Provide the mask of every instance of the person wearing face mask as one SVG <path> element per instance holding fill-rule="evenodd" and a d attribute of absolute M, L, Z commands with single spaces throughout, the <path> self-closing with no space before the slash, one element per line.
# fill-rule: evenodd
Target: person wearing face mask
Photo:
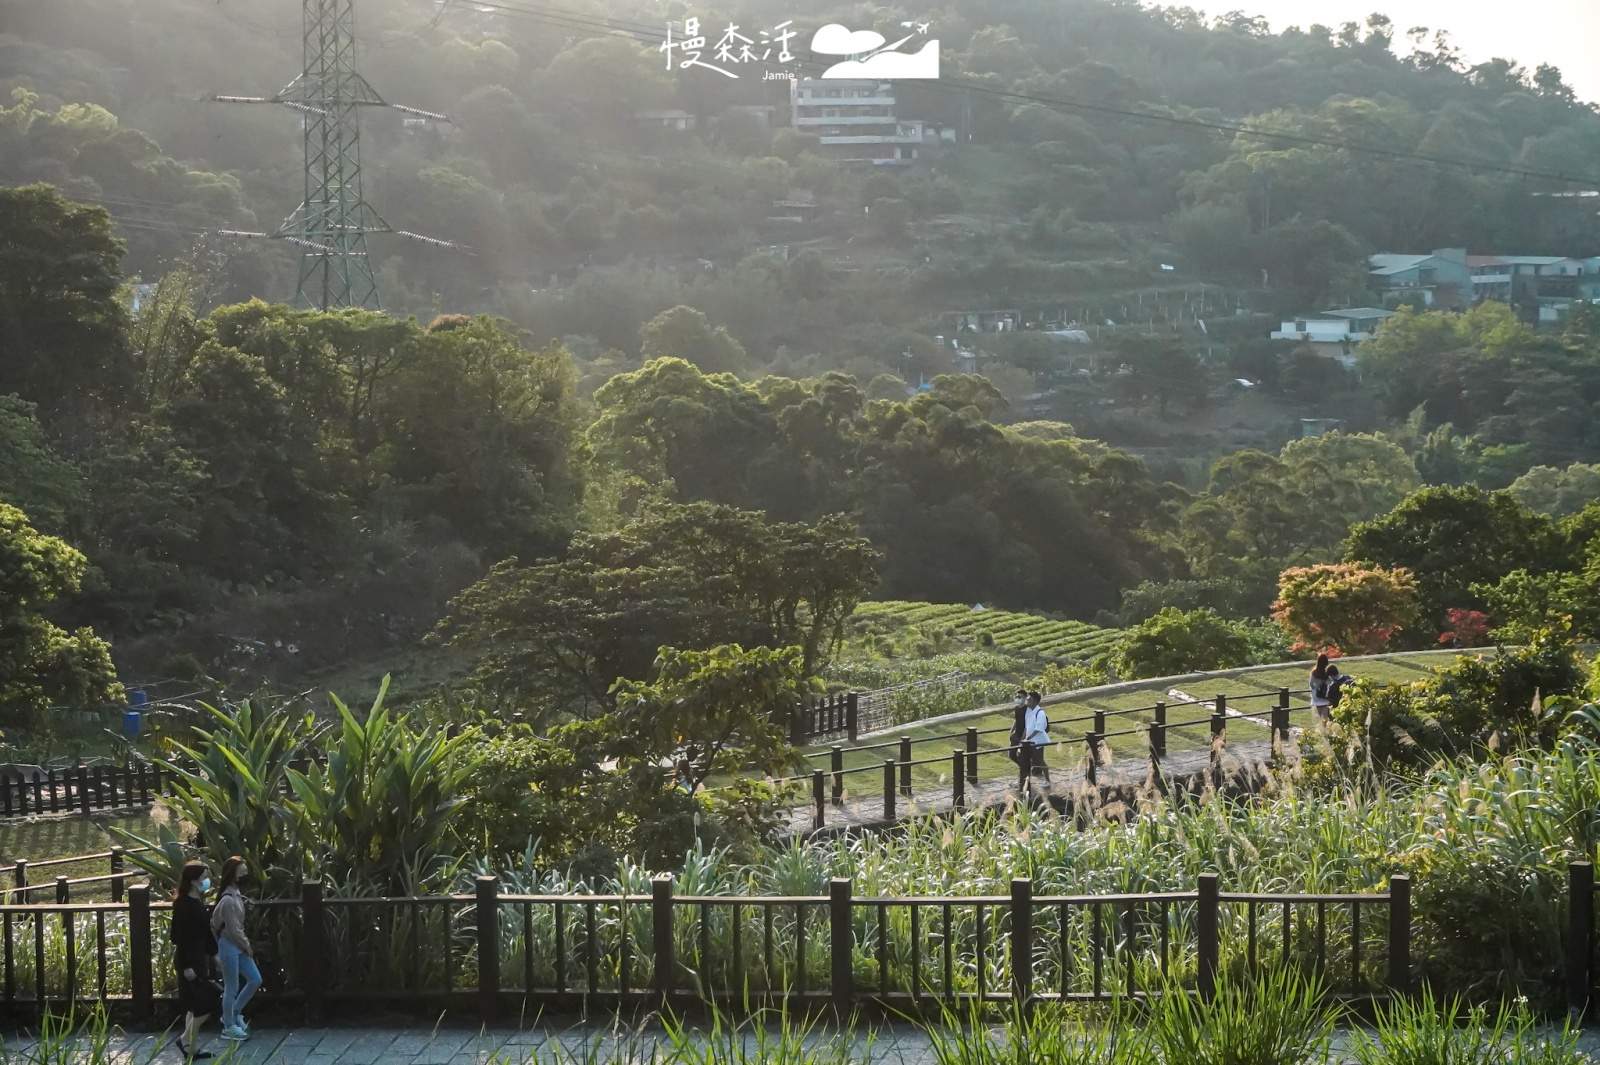
<path fill-rule="evenodd" d="M 222 1038 L 229 1041 L 242 1041 L 249 1038 L 249 1030 L 243 1019 L 243 1010 L 260 985 L 261 975 L 253 955 L 253 949 L 244 931 L 248 903 L 238 886 L 249 873 L 245 860 L 238 856 L 231 856 L 224 862 L 220 879 L 220 893 L 211 917 L 211 928 L 217 939 L 224 980 L 222 1001 L 223 1023 Z"/>
<path fill-rule="evenodd" d="M 201 1027 L 212 1014 L 220 1011 L 221 998 L 212 976 L 218 966 L 218 943 L 212 932 L 205 900 L 211 886 L 208 868 L 202 861 L 188 861 L 182 869 L 172 908 L 171 937 L 174 945 L 180 1002 L 186 1012 L 184 1031 L 178 1041 L 178 1050 L 190 1061 L 211 1058 L 212 1054 L 197 1047 L 196 1042 Z"/>

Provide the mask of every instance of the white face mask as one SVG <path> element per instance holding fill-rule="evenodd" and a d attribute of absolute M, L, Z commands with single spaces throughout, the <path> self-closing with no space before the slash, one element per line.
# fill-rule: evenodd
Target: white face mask
<path fill-rule="evenodd" d="M 203 894 L 209 892 L 212 884 L 211 878 L 207 877 L 200 880 L 200 888 Z"/>

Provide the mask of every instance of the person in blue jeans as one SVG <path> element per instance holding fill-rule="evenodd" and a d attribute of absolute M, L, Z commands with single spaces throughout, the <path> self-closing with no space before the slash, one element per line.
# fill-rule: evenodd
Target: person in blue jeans
<path fill-rule="evenodd" d="M 242 1041 L 249 1038 L 249 1030 L 243 1019 L 243 1010 L 261 984 L 261 975 L 253 955 L 253 949 L 244 931 L 248 903 L 239 886 L 249 873 L 247 863 L 240 856 L 231 856 L 223 863 L 220 880 L 220 893 L 211 915 L 211 925 L 218 944 L 218 956 L 223 970 L 224 986 L 222 1005 L 222 1039 L 232 1041 Z"/>

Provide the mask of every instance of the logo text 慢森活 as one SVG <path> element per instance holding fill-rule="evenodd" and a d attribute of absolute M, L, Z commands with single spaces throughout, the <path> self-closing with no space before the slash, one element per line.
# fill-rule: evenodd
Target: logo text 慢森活
<path fill-rule="evenodd" d="M 890 44 L 883 35 L 871 30 L 853 31 L 841 24 L 832 23 L 819 28 L 810 40 L 812 53 L 837 58 L 819 76 L 825 79 L 938 79 L 940 67 L 939 40 L 928 38 L 914 51 L 899 50 L 919 36 L 927 37 L 930 23 L 901 23 L 912 32 Z M 678 69 L 700 67 L 737 80 L 736 68 L 752 64 L 791 64 L 796 58 L 789 45 L 799 34 L 793 27 L 793 20 L 786 20 L 771 28 L 742 32 L 739 24 L 729 23 L 713 43 L 697 17 L 690 16 L 681 23 L 668 22 L 666 38 L 657 50 L 666 56 L 667 70 Z M 795 73 L 764 71 L 763 80 L 795 80 Z"/>

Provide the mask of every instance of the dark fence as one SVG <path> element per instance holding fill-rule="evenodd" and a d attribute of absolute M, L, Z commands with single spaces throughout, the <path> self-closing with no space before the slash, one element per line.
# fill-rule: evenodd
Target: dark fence
<path fill-rule="evenodd" d="M 1100 896 L 1037 896 L 1029 879 L 1013 880 L 1008 894 L 989 897 L 863 898 L 854 896 L 851 880 L 832 880 L 827 894 L 801 897 L 677 896 L 670 876 L 656 877 L 650 895 L 541 896 L 501 895 L 496 877 L 478 877 L 475 894 L 419 898 L 325 898 L 321 884 L 307 884 L 297 899 L 264 901 L 251 907 L 250 934 L 273 1001 L 298 1004 L 313 1021 L 327 1008 L 377 1001 L 396 1009 L 468 1011 L 487 1020 L 530 1008 L 717 1003 L 918 1010 L 972 1002 L 1086 1000 L 1158 993 L 1172 981 L 1210 996 L 1220 973 L 1285 962 L 1322 975 L 1333 992 L 1348 999 L 1371 999 L 1410 988 L 1411 966 L 1410 882 L 1395 875 L 1385 894 L 1226 894 L 1214 874 L 1205 874 L 1194 891 Z M 165 1020 L 177 1009 L 169 943 L 170 909 L 141 884 L 129 889 L 127 902 L 0 906 L 0 990 L 13 1020 L 98 1002 L 135 1021 Z"/>
<path fill-rule="evenodd" d="M 948 767 L 949 805 L 956 810 L 969 807 L 969 796 L 982 782 L 979 756 L 1016 753 L 1016 768 L 1003 770 L 1024 791 L 1031 785 L 1033 750 L 1026 746 L 988 746 L 983 738 L 1008 734 L 1009 725 L 922 737 L 903 736 L 896 740 L 850 747 L 836 744 L 827 753 L 807 756 L 813 767 L 807 772 L 775 781 L 779 784 L 810 784 L 813 827 L 820 830 L 828 825 L 828 807 L 843 805 L 847 791 L 881 795 L 883 821 L 895 820 L 900 800 L 913 797 L 915 769 L 926 766 Z M 1167 702 L 1119 710 L 1100 710 L 1051 722 L 1052 731 L 1072 735 L 1072 725 L 1089 725 L 1072 744 L 1082 743 L 1087 777 L 1092 784 L 1110 739 L 1144 735 L 1149 759 L 1167 758 L 1169 734 L 1180 729 L 1202 733 L 1209 747 L 1209 771 L 1214 785 L 1221 788 L 1228 721 L 1245 719 L 1266 727 L 1272 744 L 1288 743 L 1294 714 L 1309 714 L 1310 705 L 1295 705 L 1294 696 L 1308 694 L 1281 688 L 1276 692 L 1230 696 L 1219 694 L 1207 704 L 1211 713 L 1184 721 L 1169 721 Z M 881 763 L 845 768 L 846 755 L 880 751 L 885 757 Z M 1111 728 L 1122 717 L 1149 714 L 1152 721 L 1119 729 Z M 866 788 L 849 789 L 848 780 L 865 774 Z M 1057 750 L 1071 750 L 1066 740 L 1052 745 Z M 842 709 L 848 718 L 848 701 Z"/>
<path fill-rule="evenodd" d="M 86 814 L 94 810 L 116 809 L 149 804 L 154 796 L 170 793 L 172 773 L 152 764 L 142 764 L 82 766 L 11 774 L 0 777 L 0 818 L 76 811 Z"/>
<path fill-rule="evenodd" d="M 25 903 L 47 892 L 53 892 L 56 903 L 69 903 L 76 891 L 81 900 L 85 894 L 109 894 L 112 901 L 122 902 L 129 875 L 126 868 L 126 856 L 130 851 L 120 846 L 115 846 L 106 852 L 35 861 L 19 859 L 14 862 L 12 886 L 3 890 L 0 900 L 7 904 L 15 902 Z M 40 871 L 87 864 L 105 860 L 109 869 L 106 874 L 70 878 L 58 875 L 51 879 L 34 882 L 29 878 Z M 149 848 L 133 848 L 131 853 L 142 853 Z"/>

